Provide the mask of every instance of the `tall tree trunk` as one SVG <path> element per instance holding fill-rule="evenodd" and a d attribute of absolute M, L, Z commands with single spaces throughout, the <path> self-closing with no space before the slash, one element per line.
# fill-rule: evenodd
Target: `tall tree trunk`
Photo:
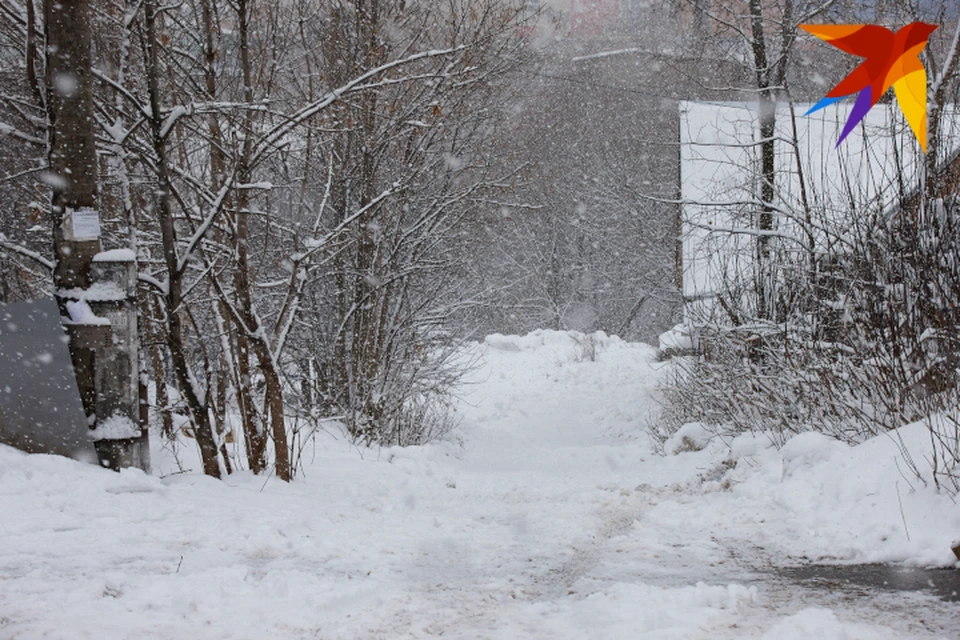
<path fill-rule="evenodd" d="M 770 236 L 767 232 L 773 231 L 775 186 L 775 152 L 774 139 L 776 124 L 776 87 L 771 84 L 771 72 L 765 39 L 761 0 L 749 0 L 755 75 L 759 92 L 759 127 L 761 160 L 760 181 L 760 191 L 761 205 L 758 219 L 757 256 L 757 316 L 762 319 L 772 318 L 774 314 L 775 289 L 770 262 Z"/>
<path fill-rule="evenodd" d="M 245 333 L 241 330 L 231 332 L 233 347 L 233 363 L 236 368 L 235 375 L 237 401 L 248 465 L 253 473 L 260 474 L 266 467 L 266 434 L 255 409 L 252 396 L 249 348 Z M 216 6 L 213 0 L 202 0 L 201 15 L 205 37 L 204 75 L 207 98 L 211 103 L 217 101 L 217 50 L 214 39 L 217 22 L 215 14 Z M 224 155 L 223 137 L 218 114 L 213 111 L 208 117 L 207 125 L 210 138 L 210 166 L 214 189 L 219 190 L 226 180 L 226 161 Z M 218 303 L 221 317 L 229 319 L 230 315 L 223 300 Z M 227 212 L 233 209 L 232 199 L 228 196 L 225 202 Z M 236 213 L 228 213 L 233 227 L 237 227 Z M 216 233 L 221 243 L 226 242 L 219 228 Z M 229 361 L 231 353 L 223 353 L 224 360 Z M 239 284 L 235 273 L 235 287 Z M 231 320 L 231 327 L 236 324 Z"/>
<path fill-rule="evenodd" d="M 89 268 L 93 257 L 100 249 L 100 240 L 75 240 L 70 229 L 72 212 L 85 208 L 97 210 L 98 165 L 96 156 L 92 88 L 90 43 L 91 39 L 91 14 L 89 1 L 60 2 L 56 0 L 45 0 L 43 4 L 47 45 L 45 89 L 48 112 L 48 145 L 49 181 L 53 189 L 51 206 L 55 259 L 54 284 L 57 291 L 86 287 L 90 285 Z M 84 411 L 90 426 L 94 426 L 96 418 L 95 355 L 93 350 L 76 347 L 71 341 L 70 352 Z M 33 22 L 26 26 L 31 32 L 28 36 L 28 75 L 32 75 L 34 63 L 31 55 Z M 32 11 L 28 15 L 28 23 L 33 18 Z"/>
<path fill-rule="evenodd" d="M 292 478 L 285 424 L 282 385 L 275 361 L 265 334 L 253 309 L 249 275 L 250 271 L 248 245 L 249 189 L 244 188 L 238 191 L 235 233 L 235 247 L 237 264 L 235 290 L 239 310 L 244 325 L 239 330 L 246 333 L 244 338 L 252 348 L 265 382 L 265 409 L 269 411 L 271 432 L 274 441 L 276 474 L 281 480 L 288 481 Z M 249 46 L 249 1 L 238 0 L 237 7 L 239 22 L 240 52 L 243 81 L 244 101 L 250 105 L 254 99 L 252 73 Z M 253 127 L 253 111 L 247 109 L 243 119 L 244 137 L 238 171 L 239 182 L 243 185 L 250 184 L 252 177 L 252 167 L 248 164 L 252 153 Z"/>
<path fill-rule="evenodd" d="M 53 189 L 52 205 L 56 259 L 54 282 L 57 289 L 88 286 L 89 282 L 88 264 L 77 253 L 79 249 L 85 254 L 99 250 L 99 240 L 82 242 L 67 241 L 63 225 L 68 210 L 97 207 L 98 171 L 95 142 L 90 43 L 91 37 L 89 0 L 60 1 L 44 0 L 47 48 L 46 89 L 49 125 L 49 167 Z"/>
<path fill-rule="evenodd" d="M 37 30 L 35 6 L 33 0 L 25 1 L 26 8 L 26 41 L 25 62 L 27 79 L 38 107 L 43 107 L 46 103 L 44 92 L 37 74 L 37 66 L 39 57 L 36 39 Z M 45 3 L 45 10 L 49 0 Z"/>
<path fill-rule="evenodd" d="M 354 284 L 352 348 L 352 388 L 355 393 L 350 405 L 354 412 L 359 411 L 364 424 L 352 424 L 355 435 L 370 436 L 357 431 L 376 427 L 365 421 L 379 421 L 381 411 L 375 400 L 374 386 L 377 380 L 380 366 L 380 354 L 378 348 L 378 313 L 381 290 L 377 265 L 378 243 L 376 228 L 373 223 L 378 207 L 369 208 L 359 219 L 357 232 L 356 267 L 357 278 Z M 362 143 L 361 147 L 358 206 L 366 208 L 375 196 L 377 174 L 376 137 L 378 99 L 375 91 L 362 95 L 359 102 Z M 379 0 L 368 0 L 358 4 L 356 19 L 364 63 L 373 66 L 381 63 L 384 51 L 380 38 Z"/>
<path fill-rule="evenodd" d="M 930 102 L 927 123 L 927 151 L 924 161 L 925 184 L 924 195 L 926 200 L 945 196 L 944 173 L 947 167 L 940 164 L 947 159 L 941 151 L 942 141 L 942 127 L 943 109 L 948 85 L 953 82 L 960 68 L 960 22 L 955 29 L 946 57 L 930 88 L 928 98 Z"/>
<path fill-rule="evenodd" d="M 167 343 L 179 389 L 186 401 L 196 426 L 196 439 L 200 450 L 204 473 L 217 478 L 221 477 L 217 446 L 207 405 L 189 366 L 186 353 L 181 315 L 182 311 L 183 271 L 179 264 L 176 233 L 171 204 L 170 182 L 166 143 L 162 133 L 163 121 L 159 88 L 159 70 L 156 27 L 157 13 L 155 0 L 144 0 L 146 31 L 146 65 L 148 90 L 150 99 L 152 139 L 156 159 L 159 187 L 156 203 L 167 275 L 165 298 L 167 317 Z"/>
<path fill-rule="evenodd" d="M 155 399 L 158 411 L 160 412 L 162 424 L 162 434 L 169 439 L 175 438 L 172 414 L 167 387 L 167 378 L 163 363 L 161 348 L 161 341 L 165 342 L 163 331 L 160 305 L 159 301 L 146 303 L 148 311 L 146 315 L 145 333 L 150 344 L 149 351 L 155 388 Z"/>

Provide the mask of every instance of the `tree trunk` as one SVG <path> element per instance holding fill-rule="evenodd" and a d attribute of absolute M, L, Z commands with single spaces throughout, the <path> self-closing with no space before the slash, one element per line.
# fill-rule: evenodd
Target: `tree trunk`
<path fill-rule="evenodd" d="M 160 302 L 147 302 L 148 311 L 145 332 L 150 344 L 149 352 L 151 361 L 155 388 L 155 399 L 157 408 L 161 416 L 162 426 L 161 433 L 171 441 L 175 436 L 171 410 L 167 388 L 167 378 L 162 359 L 161 344 L 164 340 L 161 315 Z"/>
<path fill-rule="evenodd" d="M 757 318 L 770 320 L 774 315 L 775 292 L 770 263 L 770 236 L 764 232 L 773 231 L 773 203 L 775 195 L 775 154 L 774 139 L 776 123 L 776 87 L 771 85 L 771 77 L 764 32 L 761 0 L 750 0 L 749 5 L 751 24 L 754 66 L 759 94 L 759 126 L 761 159 L 760 186 L 761 207 L 758 218 L 757 257 Z"/>
<path fill-rule="evenodd" d="M 291 471 L 285 425 L 282 385 L 270 347 L 253 309 L 249 275 L 248 232 L 249 202 L 248 189 L 242 189 L 238 191 L 235 233 L 235 246 L 237 265 L 235 284 L 237 302 L 245 327 L 240 327 L 240 332 L 248 331 L 243 338 L 252 347 L 265 381 L 265 404 L 270 414 L 271 435 L 274 441 L 276 474 L 281 480 L 290 481 Z M 244 99 L 248 104 L 254 101 L 251 62 L 249 48 L 249 5 L 247 0 L 238 0 L 237 7 L 239 22 L 240 52 L 243 81 Z M 246 110 L 243 121 L 245 134 L 238 171 L 239 184 L 249 184 L 252 178 L 252 167 L 248 164 L 252 153 L 253 111 Z M 265 442 L 265 434 L 261 433 L 257 435 L 263 442 L 256 442 L 262 459 Z"/>
<path fill-rule="evenodd" d="M 88 0 L 65 2 L 46 0 L 44 4 L 47 45 L 46 89 L 49 125 L 49 171 L 53 192 L 52 205 L 56 262 L 54 282 L 57 289 L 89 286 L 89 260 L 99 249 L 99 240 L 79 241 L 67 240 L 63 226 L 68 211 L 83 208 L 97 209 L 98 171 L 95 143 L 90 44 L 90 6 Z"/>
<path fill-rule="evenodd" d="M 85 208 L 97 210 L 98 176 L 93 111 L 90 43 L 91 39 L 90 6 L 87 0 L 68 2 L 44 0 L 44 11 L 47 46 L 45 88 L 48 111 L 48 142 L 49 182 L 53 188 L 51 207 L 55 258 L 54 285 L 57 291 L 88 287 L 90 283 L 90 266 L 93 256 L 100 251 L 100 239 L 76 240 L 72 234 L 70 213 Z M 71 342 L 70 352 L 83 407 L 90 427 L 96 426 L 95 354 L 93 350 L 75 347 Z M 28 36 L 28 74 L 34 71 L 31 53 L 32 37 Z"/>
<path fill-rule="evenodd" d="M 183 275 L 179 262 L 176 233 L 170 199 L 170 183 L 166 144 L 161 132 L 163 124 L 159 91 L 159 68 L 157 52 L 156 24 L 157 12 L 154 0 L 145 0 L 147 86 L 150 98 L 152 138 L 156 158 L 159 186 L 156 204 L 168 281 L 164 297 L 167 315 L 167 343 L 178 385 L 190 411 L 196 427 L 195 435 L 200 450 L 204 473 L 217 478 L 221 477 L 217 446 L 207 406 L 197 382 L 190 369 L 187 359 L 181 315 Z"/>

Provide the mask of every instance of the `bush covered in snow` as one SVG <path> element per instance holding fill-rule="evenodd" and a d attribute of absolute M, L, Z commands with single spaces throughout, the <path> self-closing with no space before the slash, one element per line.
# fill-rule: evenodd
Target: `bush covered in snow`
<path fill-rule="evenodd" d="M 960 360 L 960 216 L 960 202 L 955 198 L 886 212 L 859 216 L 847 226 L 831 229 L 835 242 L 822 251 L 781 252 L 767 277 L 775 282 L 776 296 L 767 309 L 760 309 L 749 281 L 755 274 L 728 282 L 714 305 L 688 314 L 698 349 L 695 355 L 674 358 L 675 374 L 665 390 L 667 403 L 661 437 L 667 439 L 685 423 L 700 422 L 718 434 L 731 436 L 748 431 L 762 431 L 779 447 L 800 431 L 817 431 L 851 444 L 922 419 L 928 425 L 931 447 L 924 457 L 908 464 L 915 475 L 953 493 L 960 491 L 960 403 L 958 367 Z"/>

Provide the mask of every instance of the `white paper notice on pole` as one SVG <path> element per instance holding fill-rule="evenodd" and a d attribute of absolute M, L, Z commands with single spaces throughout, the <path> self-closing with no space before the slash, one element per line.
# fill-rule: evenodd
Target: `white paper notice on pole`
<path fill-rule="evenodd" d="M 99 213 L 96 209 L 83 207 L 69 212 L 72 222 L 72 234 L 74 240 L 94 240 L 100 237 L 100 222 Z"/>

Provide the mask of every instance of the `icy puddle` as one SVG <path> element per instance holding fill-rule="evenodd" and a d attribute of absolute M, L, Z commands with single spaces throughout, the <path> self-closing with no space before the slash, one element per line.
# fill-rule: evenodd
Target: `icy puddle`
<path fill-rule="evenodd" d="M 960 571 L 953 569 L 932 569 L 916 568 L 878 564 L 863 564 L 861 565 L 811 565 L 781 568 L 776 571 L 780 576 L 818 588 L 832 590 L 850 590 L 862 587 L 901 592 L 920 592 L 932 594 L 947 602 L 960 602 Z"/>

